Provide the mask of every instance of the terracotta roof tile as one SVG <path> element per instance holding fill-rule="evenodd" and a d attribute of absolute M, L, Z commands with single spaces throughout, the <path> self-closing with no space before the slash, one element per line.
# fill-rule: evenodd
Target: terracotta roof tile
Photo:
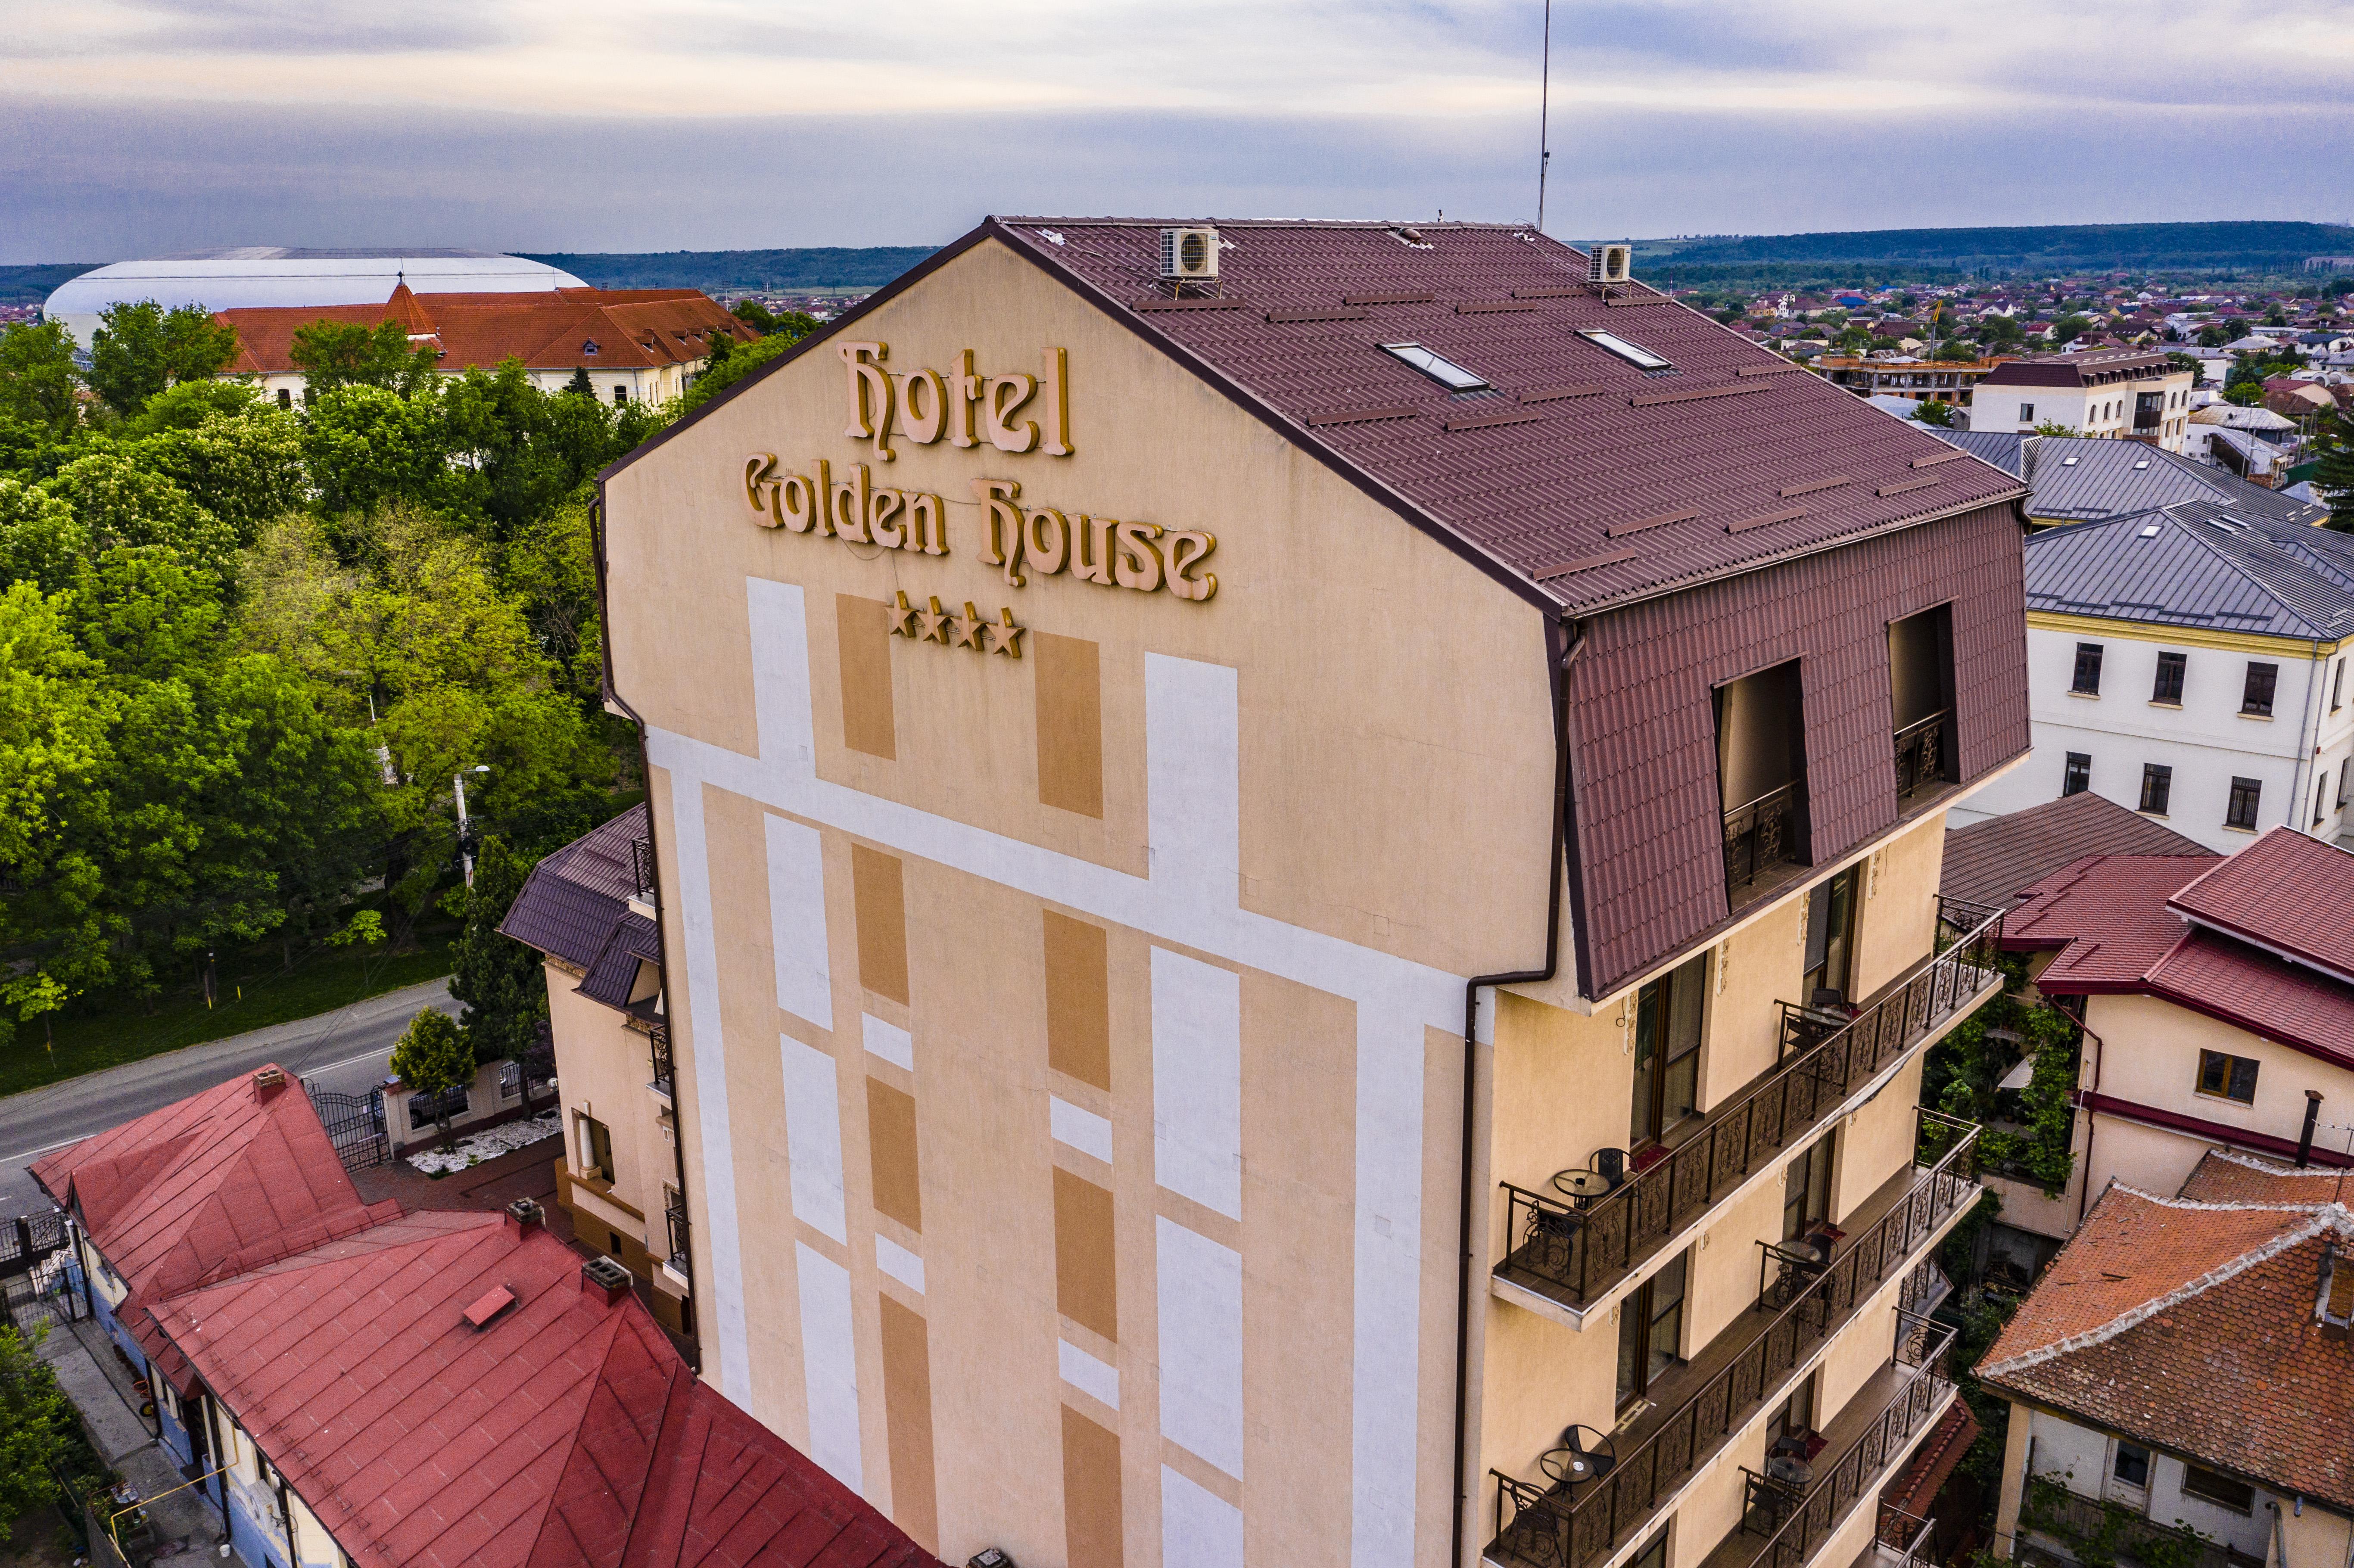
<path fill-rule="evenodd" d="M 2231 1151 L 2209 1150 L 2176 1194 L 2182 1199 L 2205 1202 L 2317 1205 L 2354 1198 L 2354 1179 L 2345 1170 L 2311 1168 L 2302 1170 Z"/>
<path fill-rule="evenodd" d="M 543 292 L 414 295 L 403 284 L 384 305 L 244 308 L 215 313 L 215 319 L 237 329 L 240 351 L 230 370 L 249 374 L 281 374 L 296 369 L 291 356 L 295 332 L 323 320 L 372 326 L 387 320 L 400 323 L 414 337 L 430 334 L 442 369 L 490 368 L 513 356 L 531 369 L 642 368 L 689 363 L 705 357 L 713 331 L 747 342 L 757 334 L 706 296 L 694 290 L 601 291 L 567 289 Z"/>

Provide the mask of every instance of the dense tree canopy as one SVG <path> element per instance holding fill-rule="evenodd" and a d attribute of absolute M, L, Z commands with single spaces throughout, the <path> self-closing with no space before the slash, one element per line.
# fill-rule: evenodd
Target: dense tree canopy
<path fill-rule="evenodd" d="M 209 312 L 196 304 L 165 309 L 149 301 L 114 304 L 101 313 L 101 325 L 93 332 L 87 381 L 92 392 L 119 415 L 136 416 L 154 397 L 175 384 L 211 377 L 232 362 L 239 344 L 234 329 L 216 323 Z"/>

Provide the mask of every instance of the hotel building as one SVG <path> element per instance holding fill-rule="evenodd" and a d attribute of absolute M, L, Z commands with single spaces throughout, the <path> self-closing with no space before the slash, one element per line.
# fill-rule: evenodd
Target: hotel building
<path fill-rule="evenodd" d="M 656 1215 L 661 1155 L 675 1148 L 676 1221 L 631 1239 L 636 1262 L 671 1279 L 707 1378 L 950 1562 L 996 1546 L 1025 1568 L 1270 1564 L 1850 1565 L 1886 1530 L 1873 1499 L 1954 1400 L 1937 1358 L 1931 1248 L 1975 1199 L 1971 1129 L 1917 1109 L 1922 1053 L 1995 988 L 1993 914 L 1937 899 L 1946 803 L 2028 750 L 2019 482 L 1671 302 L 1524 228 L 992 219 L 606 473 L 599 544 L 613 710 L 642 726 L 651 783 L 643 871 L 597 873 L 654 927 L 626 976 L 576 956 L 550 982 L 639 1021 L 557 1040 L 572 1172 L 598 1165 L 592 1125 L 653 1174 L 625 1202 Z"/>

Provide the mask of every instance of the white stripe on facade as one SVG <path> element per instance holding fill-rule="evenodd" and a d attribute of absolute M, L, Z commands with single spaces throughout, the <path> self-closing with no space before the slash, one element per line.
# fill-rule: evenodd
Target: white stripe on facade
<path fill-rule="evenodd" d="M 796 1242 L 803 1367 L 810 1427 L 809 1457 L 854 1492 L 862 1489 L 859 1402 L 850 1278 L 847 1270 L 804 1243 Z"/>
<path fill-rule="evenodd" d="M 875 1238 L 876 1263 L 879 1270 L 918 1294 L 926 1290 L 923 1258 L 877 1232 Z"/>
<path fill-rule="evenodd" d="M 779 1008 L 822 1028 L 832 1029 L 832 1012 L 822 835 L 815 829 L 773 816 L 765 817 L 771 926 L 777 998 Z"/>
<path fill-rule="evenodd" d="M 797 1218 L 837 1242 L 847 1242 L 839 1088 L 834 1058 L 788 1035 L 780 1037 L 791 1211 Z"/>
<path fill-rule="evenodd" d="M 1165 1464 L 1161 1469 L 1162 1568 L 1241 1568 L 1244 1562 L 1244 1525 L 1241 1511 Z"/>
<path fill-rule="evenodd" d="M 910 1033 L 872 1015 L 862 1013 L 863 1042 L 866 1050 L 880 1058 L 910 1072 L 915 1069 Z"/>
<path fill-rule="evenodd" d="M 1112 1161 L 1112 1127 L 1108 1119 L 1055 1097 L 1050 1097 L 1050 1131 L 1055 1139 L 1108 1164 Z"/>
<path fill-rule="evenodd" d="M 1241 1218 L 1241 1019 L 1239 974 L 1156 947 L 1150 952 L 1150 1009 L 1153 1060 L 1155 1178 L 1158 1184 L 1231 1218 Z"/>
<path fill-rule="evenodd" d="M 1359 1010 L 1358 1137 L 1352 1560 L 1366 1568 L 1411 1568 L 1421 1288 L 1418 1203 L 1398 1203 L 1389 1193 L 1420 1190 L 1424 1028 L 1460 1029 L 1463 979 L 1238 906 L 1239 777 L 1231 761 L 1177 755 L 1202 747 L 1200 698 L 1171 668 L 1194 662 L 1148 653 L 1147 782 L 1184 795 L 1221 779 L 1232 804 L 1186 822 L 1148 802 L 1152 875 L 1145 879 L 816 778 L 805 602 L 800 586 L 747 578 L 760 756 L 755 758 L 659 728 L 647 733 L 650 760 L 672 773 L 674 802 L 704 781 L 759 803 L 1088 915 L 1355 1001 Z M 708 979 L 690 991 L 695 1031 L 698 1086 L 724 1072 L 725 1053 L 717 1039 L 716 961 L 699 797 L 692 842 L 681 830 L 682 858 L 693 858 L 702 915 L 684 930 L 691 983 L 699 964 Z M 742 1288 L 732 1173 L 705 1177 L 714 1229 L 726 1225 L 731 1272 L 718 1283 L 723 1381 L 742 1362 Z M 716 1140 L 707 1094 L 701 1125 L 706 1150 L 727 1155 L 723 1113 Z M 1227 703 L 1220 757 L 1237 756 L 1233 703 Z M 1385 1149 L 1372 1129 L 1401 1124 L 1413 1135 Z"/>
<path fill-rule="evenodd" d="M 1240 1254 L 1161 1215 L 1156 1222 L 1156 1277 L 1160 1409 L 1162 1436 L 1238 1480 L 1244 1473 L 1242 1269 Z"/>
<path fill-rule="evenodd" d="M 1058 1365 L 1061 1379 L 1115 1410 L 1119 1407 L 1118 1370 L 1067 1340 L 1058 1340 Z"/>

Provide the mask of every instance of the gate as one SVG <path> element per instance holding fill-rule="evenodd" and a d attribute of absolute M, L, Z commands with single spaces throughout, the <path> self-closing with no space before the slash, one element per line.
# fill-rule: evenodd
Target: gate
<path fill-rule="evenodd" d="M 62 1211 L 51 1210 L 0 1223 L 0 1307 L 9 1323 L 23 1333 L 60 1321 L 76 1320 L 89 1315 L 68 1266 L 71 1258 L 67 1217 Z"/>
<path fill-rule="evenodd" d="M 379 1090 L 358 1095 L 320 1089 L 306 1080 L 303 1086 L 346 1171 L 355 1171 L 379 1165 L 389 1159 L 390 1150 Z"/>

